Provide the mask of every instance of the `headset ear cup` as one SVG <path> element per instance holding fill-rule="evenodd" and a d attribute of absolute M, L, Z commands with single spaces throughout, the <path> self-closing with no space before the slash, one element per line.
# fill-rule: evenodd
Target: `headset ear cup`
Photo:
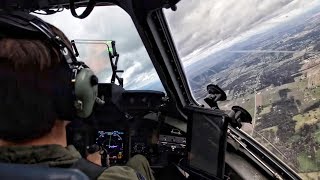
<path fill-rule="evenodd" d="M 90 116 L 92 112 L 97 96 L 98 92 L 98 80 L 96 76 L 94 75 L 93 71 L 88 68 L 82 68 L 78 74 L 77 74 L 75 82 L 75 94 L 76 98 L 75 105 L 77 113 L 76 113 L 78 117 L 82 118 L 86 118 Z"/>

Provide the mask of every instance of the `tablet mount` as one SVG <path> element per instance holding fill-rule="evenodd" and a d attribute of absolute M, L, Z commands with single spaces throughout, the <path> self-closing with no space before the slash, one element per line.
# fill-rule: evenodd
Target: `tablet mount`
<path fill-rule="evenodd" d="M 239 129 L 242 127 L 242 123 L 252 123 L 252 117 L 248 111 L 243 108 L 239 106 L 232 106 L 231 110 L 227 111 L 226 112 L 230 125 L 235 128 L 238 127 Z M 207 90 L 208 94 L 205 98 L 204 100 L 208 105 L 210 108 L 215 109 L 220 109 L 218 105 L 218 101 L 223 101 L 227 100 L 227 98 L 226 94 L 218 85 L 210 84 L 207 86 Z"/>

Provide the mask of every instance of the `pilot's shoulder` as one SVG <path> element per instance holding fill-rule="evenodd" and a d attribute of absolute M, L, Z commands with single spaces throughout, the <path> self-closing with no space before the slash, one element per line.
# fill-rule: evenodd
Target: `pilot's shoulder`
<path fill-rule="evenodd" d="M 98 178 L 98 180 L 107 180 L 105 179 L 112 180 L 139 180 L 137 176 L 137 174 L 134 169 L 131 168 L 127 166 L 112 166 L 105 170 Z"/>

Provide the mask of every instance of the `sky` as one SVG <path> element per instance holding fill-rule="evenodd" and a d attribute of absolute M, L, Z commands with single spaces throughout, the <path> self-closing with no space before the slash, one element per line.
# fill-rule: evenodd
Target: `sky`
<path fill-rule="evenodd" d="M 253 35 L 263 31 L 269 30 L 282 23 L 298 16 L 304 12 L 320 4 L 320 0 L 216 0 L 181 0 L 178 4 L 178 10 L 174 12 L 170 10 L 164 11 L 181 60 L 185 67 L 190 66 L 196 61 L 222 49 L 247 39 Z M 159 79 L 148 55 L 130 17 L 126 12 L 118 7 L 97 7 L 93 11 L 87 18 L 82 20 L 74 18 L 69 11 L 65 11 L 49 16 L 40 16 L 45 20 L 60 28 L 71 39 L 101 39 L 106 40 L 111 39 L 116 41 L 117 49 L 120 55 L 119 68 L 126 70 L 123 75 L 125 88 L 130 89 L 140 89 L 145 87 L 152 88 L 151 84 L 155 84 Z M 86 62 L 90 67 L 96 71 L 102 81 L 106 82 L 111 74 L 110 63 L 102 45 L 93 45 L 83 46 L 79 46 L 80 54 L 80 59 Z"/>
<path fill-rule="evenodd" d="M 63 31 L 70 40 L 84 39 L 95 40 L 115 40 L 117 50 L 120 55 L 118 66 L 118 70 L 126 70 L 121 76 L 124 78 L 124 87 L 127 89 L 140 89 L 150 84 L 156 81 L 160 83 L 160 81 L 147 52 L 129 15 L 125 11 L 118 7 L 114 6 L 110 7 L 96 7 L 88 17 L 84 19 L 80 19 L 74 18 L 68 10 L 48 16 L 39 16 L 44 20 L 54 25 Z M 107 48 L 105 45 L 87 44 L 76 44 L 80 54 L 79 60 L 84 61 L 98 76 L 100 82 L 110 82 L 111 74 L 111 70 L 110 61 L 107 52 Z M 155 90 L 162 90 L 162 87 L 157 86 L 153 89 L 149 85 L 148 89 Z"/>
<path fill-rule="evenodd" d="M 312 8 L 316 5 L 319 5 L 320 0 L 226 0 L 205 0 L 200 2 L 199 0 L 188 0 L 188 3 L 182 3 L 187 0 L 182 1 L 178 5 L 178 13 L 170 11 L 165 12 L 168 18 L 168 22 L 171 29 L 172 34 L 175 34 L 174 39 L 181 58 L 185 66 L 191 65 L 200 58 L 203 58 L 217 51 L 230 46 L 236 43 L 244 40 L 257 33 L 270 29 L 275 26 L 291 19 Z"/>

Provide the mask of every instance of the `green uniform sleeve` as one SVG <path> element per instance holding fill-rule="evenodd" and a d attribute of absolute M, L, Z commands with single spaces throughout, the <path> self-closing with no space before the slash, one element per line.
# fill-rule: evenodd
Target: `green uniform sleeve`
<path fill-rule="evenodd" d="M 98 180 L 139 180 L 135 171 L 135 170 L 127 166 L 112 166 L 105 170 L 98 178 Z"/>
<path fill-rule="evenodd" d="M 153 177 L 153 172 L 151 168 L 147 159 L 143 156 L 138 154 L 138 155 L 133 156 L 127 163 L 126 165 L 132 168 L 138 172 L 142 175 L 148 180 L 155 180 L 154 175 Z"/>

